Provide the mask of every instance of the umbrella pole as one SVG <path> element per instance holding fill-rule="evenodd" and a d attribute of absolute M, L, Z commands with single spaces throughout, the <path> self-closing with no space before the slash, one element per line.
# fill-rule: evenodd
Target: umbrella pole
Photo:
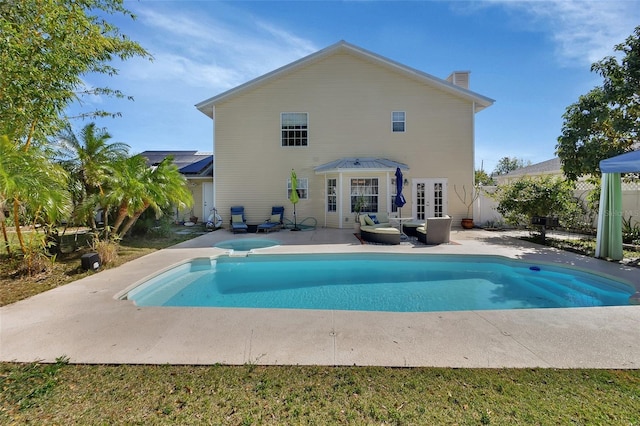
<path fill-rule="evenodd" d="M 294 219 L 294 228 L 292 228 L 292 231 L 300 231 L 300 230 L 297 226 L 297 221 L 296 208 L 296 204 L 294 204 L 294 213 L 293 211 Z"/>

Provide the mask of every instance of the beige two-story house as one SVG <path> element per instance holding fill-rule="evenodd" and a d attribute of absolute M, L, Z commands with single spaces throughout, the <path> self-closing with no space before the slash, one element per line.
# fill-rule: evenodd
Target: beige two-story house
<path fill-rule="evenodd" d="M 383 212 L 419 220 L 432 216 L 452 215 L 455 221 L 466 214 L 466 207 L 455 195 L 454 186 L 471 188 L 474 178 L 474 118 L 476 113 L 492 105 L 493 100 L 468 89 L 469 72 L 455 72 L 444 80 L 398 63 L 342 41 L 251 81 L 199 103 L 195 106 L 214 121 L 214 203 L 227 223 L 231 206 L 244 205 L 248 223 L 259 223 L 269 216 L 272 206 L 285 205 L 285 218 L 293 219 L 293 205 L 289 202 L 291 169 L 297 173 L 300 201 L 296 204 L 297 222 L 311 216 L 322 226 L 337 228 L 351 227 L 354 220 L 354 210 L 358 200 L 365 201 L 364 211 Z M 403 194 L 407 202 L 399 213 L 394 201 L 396 192 L 395 173 L 398 167 L 403 173 Z"/>

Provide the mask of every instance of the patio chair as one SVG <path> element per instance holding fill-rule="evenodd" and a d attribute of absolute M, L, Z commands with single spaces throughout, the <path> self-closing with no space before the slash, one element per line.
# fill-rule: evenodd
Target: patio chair
<path fill-rule="evenodd" d="M 248 228 L 244 214 L 244 206 L 233 206 L 230 208 L 231 212 L 231 229 L 234 234 L 242 231 L 247 232 Z"/>
<path fill-rule="evenodd" d="M 283 224 L 284 206 L 273 206 L 271 213 L 271 217 L 261 224 L 257 226 L 257 232 L 263 231 L 266 233 L 276 230 L 280 230 Z"/>
<path fill-rule="evenodd" d="M 442 244 L 444 243 L 448 244 L 450 241 L 450 232 L 452 220 L 451 216 L 445 216 L 443 217 L 430 217 L 426 219 L 425 226 L 417 227 L 416 233 L 418 240 L 428 245 Z"/>

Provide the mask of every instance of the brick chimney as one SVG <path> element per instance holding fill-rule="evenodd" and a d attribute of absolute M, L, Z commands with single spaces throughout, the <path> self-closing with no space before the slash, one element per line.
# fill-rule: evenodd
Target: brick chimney
<path fill-rule="evenodd" d="M 448 76 L 446 80 L 451 83 L 458 86 L 468 90 L 469 88 L 469 81 L 470 71 L 454 71 Z"/>

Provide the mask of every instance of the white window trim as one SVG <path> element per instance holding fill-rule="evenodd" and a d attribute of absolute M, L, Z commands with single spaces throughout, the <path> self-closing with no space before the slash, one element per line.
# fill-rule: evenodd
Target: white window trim
<path fill-rule="evenodd" d="M 407 122 L 406 111 L 395 110 L 397 111 L 392 111 L 391 116 L 391 127 L 392 133 L 402 133 L 406 132 L 407 128 Z M 393 128 L 395 123 L 403 123 L 403 130 L 401 131 L 397 131 Z M 397 113 L 402 113 L 403 115 L 403 121 L 395 120 L 393 115 Z"/>
<path fill-rule="evenodd" d="M 298 178 L 297 180 L 298 184 L 297 186 L 299 198 L 301 200 L 305 200 L 309 198 L 308 178 Z M 287 179 L 287 198 L 290 199 L 291 189 L 291 179 Z M 303 196 L 300 195 L 300 190 L 304 190 Z"/>
<path fill-rule="evenodd" d="M 327 192 L 326 209 L 327 213 L 336 213 L 338 209 L 338 178 L 327 178 L 326 181 Z M 329 194 L 329 182 L 334 180 L 334 184 L 332 187 L 334 192 Z M 328 201 L 331 197 L 333 200 L 333 204 L 334 210 L 329 209 L 330 202 Z"/>
<path fill-rule="evenodd" d="M 349 181 L 349 202 L 351 213 L 355 213 L 352 209 L 353 205 L 352 202 L 352 197 L 357 197 L 361 196 L 368 197 L 375 197 L 377 202 L 377 209 L 379 209 L 381 204 L 380 186 L 380 177 L 368 177 L 362 176 L 360 177 L 351 177 Z M 360 180 L 358 179 L 371 180 L 371 181 L 376 180 L 378 185 L 376 185 L 377 191 L 376 193 L 364 194 L 359 194 L 361 193 L 354 194 L 352 190 L 353 190 L 353 180 Z M 367 206 L 365 211 L 372 211 L 371 206 Z"/>
<path fill-rule="evenodd" d="M 309 121 L 310 115 L 308 112 L 298 111 L 286 111 L 280 113 L 280 146 L 283 148 L 294 148 L 309 147 L 309 127 L 310 129 Z M 302 114 L 306 115 L 306 129 L 303 130 L 306 132 L 306 145 L 283 145 L 282 131 L 283 131 L 283 114 Z"/>

